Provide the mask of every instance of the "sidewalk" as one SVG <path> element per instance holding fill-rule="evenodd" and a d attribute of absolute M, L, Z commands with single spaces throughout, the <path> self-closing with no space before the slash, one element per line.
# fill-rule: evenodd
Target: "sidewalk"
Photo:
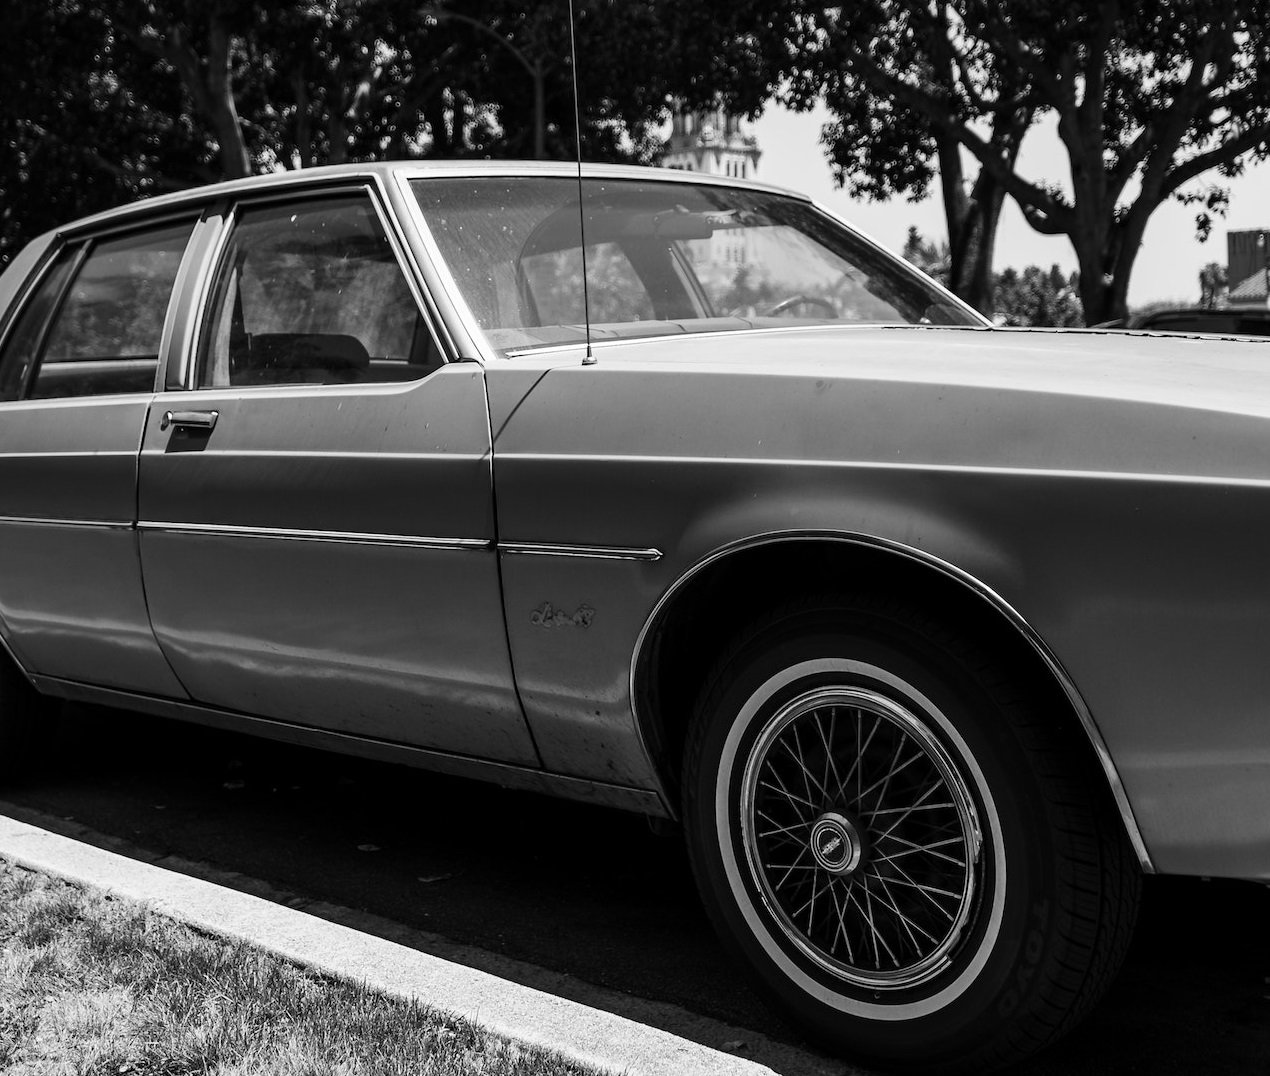
<path fill-rule="evenodd" d="M 587 1064 L 639 1076 L 774 1076 L 769 1068 L 616 1015 L 534 989 L 244 893 L 97 848 L 8 817 L 0 816 L 0 856 L 17 864 L 126 897 L 209 932 L 265 948 L 314 970 L 366 984 L 385 993 L 416 999 L 468 1019 L 506 1038 L 551 1049 Z"/>

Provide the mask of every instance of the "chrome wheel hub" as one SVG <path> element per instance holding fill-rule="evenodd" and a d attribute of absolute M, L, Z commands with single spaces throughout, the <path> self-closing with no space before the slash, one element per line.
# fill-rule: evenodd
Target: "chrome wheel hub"
<path fill-rule="evenodd" d="M 861 862 L 862 846 L 858 830 L 847 818 L 836 812 L 825 812 L 811 827 L 809 845 L 814 860 L 827 873 L 838 875 L 849 875 Z"/>
<path fill-rule="evenodd" d="M 748 865 L 763 901 L 785 938 L 821 969 L 843 981 L 875 991 L 911 987 L 930 980 L 948 966 L 976 907 L 976 886 L 981 874 L 981 826 L 965 772 L 933 732 L 930 719 L 878 692 L 854 686 L 834 686 L 807 691 L 767 718 L 747 758 L 741 786 L 741 829 Z"/>

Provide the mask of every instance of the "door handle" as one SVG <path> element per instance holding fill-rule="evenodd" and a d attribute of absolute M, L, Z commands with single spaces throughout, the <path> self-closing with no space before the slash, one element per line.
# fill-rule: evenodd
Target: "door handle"
<path fill-rule="evenodd" d="M 215 427 L 218 417 L 218 411 L 166 411 L 161 419 L 160 430 L 166 430 L 170 427 L 203 430 L 210 432 Z"/>

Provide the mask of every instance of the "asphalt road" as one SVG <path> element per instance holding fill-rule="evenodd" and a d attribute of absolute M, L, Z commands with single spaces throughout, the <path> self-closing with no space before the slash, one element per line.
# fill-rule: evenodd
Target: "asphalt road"
<path fill-rule="evenodd" d="M 400 923 L 608 988 L 663 1002 L 797 1045 L 802 1038 L 759 1000 L 719 947 L 698 904 L 686 856 L 677 835 L 657 835 L 643 818 L 607 810 L 105 709 L 69 707 L 49 757 L 0 796 L 25 807 L 75 821 L 154 853 L 171 854 L 256 878 L 314 899 L 367 911 Z M 1069 1039 L 1019 1071 L 1032 1076 L 1109 1073 L 1263 1073 L 1270 1070 L 1270 889 L 1247 883 L 1148 878 L 1139 928 L 1126 967 L 1099 1009 Z"/>

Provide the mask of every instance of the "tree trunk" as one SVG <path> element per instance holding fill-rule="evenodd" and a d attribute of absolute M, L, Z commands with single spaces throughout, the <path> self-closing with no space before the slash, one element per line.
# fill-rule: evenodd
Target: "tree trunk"
<path fill-rule="evenodd" d="M 998 184 L 981 171 L 971 195 L 966 201 L 959 220 L 947 213 L 951 257 L 950 290 L 987 316 L 992 317 L 994 301 L 994 252 L 997 230 L 1005 193 Z"/>
<path fill-rule="evenodd" d="M 444 101 L 439 94 L 424 105 L 423 114 L 429 128 L 432 138 L 432 156 L 442 158 L 450 156 L 452 151 L 452 143 L 446 122 Z"/>
<path fill-rule="evenodd" d="M 1087 227 L 1070 236 L 1078 259 L 1081 301 L 1086 325 L 1096 325 L 1103 322 L 1124 317 L 1127 312 L 1122 301 L 1119 311 L 1112 301 L 1112 287 L 1113 277 L 1109 269 L 1112 259 L 1108 248 L 1110 237 L 1091 227 Z"/>
<path fill-rule="evenodd" d="M 228 27 L 222 19 L 214 16 L 209 27 L 209 48 L 206 70 L 209 114 L 208 119 L 218 143 L 222 173 L 226 179 L 243 178 L 251 174 L 250 158 L 241 124 L 237 113 L 232 84 L 232 40 Z"/>
<path fill-rule="evenodd" d="M 534 159 L 539 160 L 545 160 L 547 156 L 546 151 L 546 126 L 544 72 L 542 65 L 536 62 L 532 71 L 534 106 Z M 581 159 L 581 144 L 577 148 L 578 159 Z"/>
<path fill-rule="evenodd" d="M 298 69 L 291 75 L 296 104 L 295 144 L 299 168 L 307 168 L 313 165 L 312 135 L 310 101 L 306 79 L 302 70 Z"/>
<path fill-rule="evenodd" d="M 966 193 L 959 144 L 955 139 L 941 137 L 937 142 L 950 254 L 949 289 L 966 302 L 991 318 L 994 304 L 994 251 L 998 224 L 1004 201 L 1004 191 L 1000 184 L 981 168 L 970 193 Z"/>

